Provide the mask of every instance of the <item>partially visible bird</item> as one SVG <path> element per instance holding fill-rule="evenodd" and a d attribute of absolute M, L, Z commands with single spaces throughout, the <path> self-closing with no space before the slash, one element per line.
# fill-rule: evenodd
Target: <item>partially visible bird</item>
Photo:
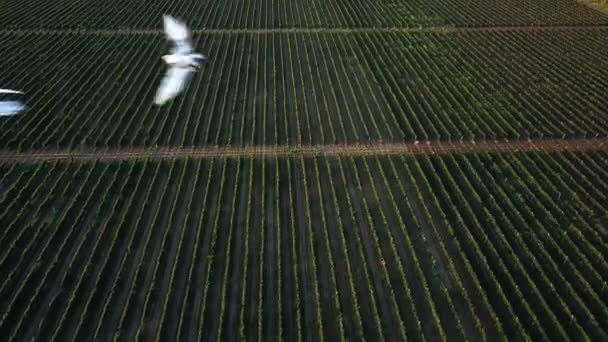
<path fill-rule="evenodd" d="M 167 38 L 174 43 L 171 54 L 162 56 L 162 60 L 167 64 L 168 68 L 167 72 L 162 81 L 156 94 L 154 102 L 157 105 L 162 105 L 176 96 L 185 88 L 188 83 L 193 72 L 197 70 L 200 65 L 209 59 L 206 56 L 192 52 L 192 48 L 190 40 L 190 33 L 187 27 L 183 23 L 168 15 L 164 15 L 164 28 Z"/>
<path fill-rule="evenodd" d="M 24 92 L 7 89 L 0 89 L 0 116 L 12 116 L 18 114 L 26 109 L 25 105 L 21 102 L 13 98 L 17 95 L 22 95 Z"/>

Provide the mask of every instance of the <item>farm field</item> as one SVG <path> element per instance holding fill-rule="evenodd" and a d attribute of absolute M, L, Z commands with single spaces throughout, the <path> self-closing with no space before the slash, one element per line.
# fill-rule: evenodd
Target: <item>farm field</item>
<path fill-rule="evenodd" d="M 181 160 L 170 161 L 12 164 L 1 166 L 0 221 L 2 225 L 0 267 L 4 275 L 0 289 L 0 331 L 11 340 L 38 338 L 140 338 L 268 339 L 303 340 L 404 339 L 517 339 L 550 340 L 583 339 L 602 340 L 607 337 L 606 276 L 608 188 L 608 154 L 604 151 L 585 153 L 545 153 L 455 154 L 444 156 L 407 156 L 352 158 L 297 158 Z"/>
<path fill-rule="evenodd" d="M 7 341 L 52 340 L 265 341 L 608 341 L 608 15 L 576 0 L 454 0 L 204 1 L 184 0 L 30 1 L 4 0 L 0 2 L 0 88 L 23 90 L 27 111 L 13 117 L 0 117 L 0 336 Z M 209 62 L 195 73 L 186 91 L 163 107 L 153 106 L 153 98 L 166 69 L 159 57 L 170 50 L 162 25 L 163 13 L 183 19 L 192 30 L 193 50 L 209 56 Z"/>

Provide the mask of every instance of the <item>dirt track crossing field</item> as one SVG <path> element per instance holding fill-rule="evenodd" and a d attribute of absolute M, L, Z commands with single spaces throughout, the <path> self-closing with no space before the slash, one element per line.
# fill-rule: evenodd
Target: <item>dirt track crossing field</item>
<path fill-rule="evenodd" d="M 46 150 L 26 151 L 20 152 L 4 150 L 0 152 L 0 163 L 28 163 L 53 160 L 66 160 L 77 161 L 98 160 L 105 161 L 153 159 L 185 159 L 236 158 L 246 157 L 259 158 L 270 158 L 296 156 L 310 157 L 315 156 L 358 156 L 403 154 L 410 155 L 493 152 L 530 152 L 537 151 L 550 152 L 608 150 L 608 138 L 582 138 L 580 139 L 554 139 L 511 141 L 483 141 L 479 142 L 467 141 L 450 143 L 446 142 L 423 142 L 379 144 L 323 145 L 301 146 L 272 146 L 268 145 L 235 147 L 225 146 L 186 148 L 150 148 L 116 149 Z"/>

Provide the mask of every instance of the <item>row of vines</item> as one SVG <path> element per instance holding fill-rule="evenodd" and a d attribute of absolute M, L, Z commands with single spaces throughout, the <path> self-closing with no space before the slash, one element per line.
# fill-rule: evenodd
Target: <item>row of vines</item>
<path fill-rule="evenodd" d="M 8 341 L 39 339 L 142 339 L 177 340 L 187 339 L 314 340 L 446 340 L 450 339 L 567 340 L 606 340 L 608 316 L 608 230 L 608 153 L 583 153 L 478 154 L 410 157 L 241 159 L 182 160 L 158 162 L 1 164 L 0 170 L 0 275 L 0 332 Z"/>
<path fill-rule="evenodd" d="M 20 116 L 0 119 L 0 148 L 60 148 L 84 146 L 115 147 L 169 145 L 174 146 L 283 144 L 291 145 L 429 140 L 475 140 L 587 137 L 608 135 L 608 100 L 603 91 L 608 87 L 607 30 L 575 31 L 564 30 L 555 32 L 383 33 L 317 33 L 221 34 L 195 35 L 195 50 L 210 54 L 210 62 L 195 74 L 189 88 L 166 107 L 155 107 L 152 100 L 165 70 L 159 58 L 168 47 L 163 35 L 90 35 L 0 34 L 0 85 L 25 91 L 29 111 Z"/>

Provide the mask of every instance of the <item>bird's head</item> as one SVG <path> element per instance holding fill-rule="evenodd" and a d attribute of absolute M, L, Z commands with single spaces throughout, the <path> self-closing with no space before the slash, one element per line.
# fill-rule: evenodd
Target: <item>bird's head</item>
<path fill-rule="evenodd" d="M 176 64 L 177 60 L 176 56 L 174 55 L 165 55 L 160 58 L 168 65 L 171 65 Z"/>

